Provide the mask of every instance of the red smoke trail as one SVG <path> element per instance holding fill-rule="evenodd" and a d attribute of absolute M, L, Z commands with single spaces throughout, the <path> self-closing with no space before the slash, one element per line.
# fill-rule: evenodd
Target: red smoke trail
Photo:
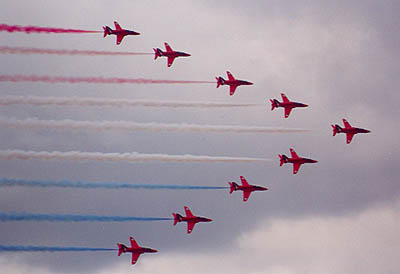
<path fill-rule="evenodd" d="M 212 81 L 198 81 L 176 80 L 168 80 L 150 79 L 136 78 L 138 79 L 111 77 L 113 78 L 93 77 L 72 77 L 50 76 L 24 75 L 0 75 L 0 82 L 34 82 L 57 83 L 90 83 L 113 84 L 187 84 L 210 83 L 216 83 Z"/>
<path fill-rule="evenodd" d="M 29 34 L 30 33 L 98 33 L 103 31 L 97 31 L 83 30 L 73 29 L 53 28 L 46 27 L 28 26 L 10 25 L 4 24 L 0 24 L 0 31 L 15 32 L 24 32 Z"/>
<path fill-rule="evenodd" d="M 0 53 L 5 54 L 41 54 L 64 55 L 90 55 L 94 56 L 111 55 L 130 56 L 128 55 L 153 55 L 153 53 L 128 52 L 120 52 L 102 51 L 86 50 L 82 50 L 50 49 L 33 48 L 19 47 L 12 47 L 2 46 L 0 49 Z"/>

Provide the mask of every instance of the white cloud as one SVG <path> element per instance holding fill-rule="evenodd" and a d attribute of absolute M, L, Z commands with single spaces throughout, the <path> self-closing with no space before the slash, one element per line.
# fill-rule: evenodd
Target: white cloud
<path fill-rule="evenodd" d="M 96 274 L 137 272 L 138 273 L 269 273 L 284 274 L 305 273 L 309 274 L 352 273 L 396 273 L 400 266 L 398 259 L 398 253 L 400 245 L 398 234 L 400 227 L 400 199 L 393 203 L 368 209 L 360 213 L 337 217 L 308 217 L 300 219 L 277 219 L 265 222 L 250 232 L 246 232 L 236 239 L 232 239 L 233 244 L 229 249 L 198 253 L 193 245 L 193 252 L 185 253 L 171 252 L 143 255 L 137 265 L 131 267 L 129 255 L 125 255 L 115 260 L 117 263 L 105 269 L 96 272 Z M 14 257 L 10 260 L 1 260 L 1 273 L 47 273 L 43 268 L 35 268 L 22 264 Z"/>
<path fill-rule="evenodd" d="M 264 223 L 251 232 L 242 234 L 239 238 L 233 239 L 234 245 L 228 250 L 215 250 L 209 253 L 173 254 L 162 254 L 143 260 L 137 267 L 141 273 L 175 273 L 179 272 L 192 273 L 275 273 L 279 274 L 294 273 L 316 273 L 320 274 L 341 273 L 396 273 L 400 265 L 397 259 L 400 245 L 400 239 L 398 233 L 400 226 L 400 200 L 393 204 L 372 208 L 357 214 L 338 217 L 309 217 L 302 219 L 279 219 Z M 125 263 L 120 266 L 122 270 L 128 270 L 130 266 Z"/>

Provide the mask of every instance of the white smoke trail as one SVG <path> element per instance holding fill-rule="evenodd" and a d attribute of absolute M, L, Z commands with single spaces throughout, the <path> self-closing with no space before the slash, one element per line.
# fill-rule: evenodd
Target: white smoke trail
<path fill-rule="evenodd" d="M 59 97 L 50 97 L 28 96 L 4 96 L 0 98 L 0 105 L 4 106 L 18 104 L 26 104 L 36 106 L 50 105 L 57 106 L 85 106 L 92 107 L 90 106 L 99 107 L 160 107 L 181 108 L 185 107 L 198 108 L 208 108 L 231 107 L 249 107 L 260 106 L 264 104 L 246 103 L 227 103 L 205 102 L 190 102 L 168 101 L 128 100 L 124 99 L 109 99 L 99 98 Z"/>
<path fill-rule="evenodd" d="M 12 150 L 0 150 L 0 159 L 7 160 L 30 160 L 34 159 L 43 160 L 58 160 L 81 161 L 121 162 L 181 162 L 228 163 L 251 163 L 271 161 L 271 159 L 242 157 L 225 157 L 217 156 L 195 155 L 179 155 L 157 154 L 147 154 L 135 152 L 127 153 L 111 153 L 89 152 L 71 151 L 67 152 L 53 151 L 52 152 L 42 151 L 38 152 L 34 151 Z"/>
<path fill-rule="evenodd" d="M 0 118 L 0 126 L 21 129 L 43 129 L 58 130 L 62 129 L 85 130 L 107 131 L 108 130 L 139 131 L 151 131 L 155 132 L 164 131 L 193 132 L 205 132 L 222 133 L 226 132 L 237 133 L 298 133 L 307 132 L 310 130 L 296 128 L 292 129 L 286 128 L 277 128 L 254 126 L 241 126 L 217 125 L 179 124 L 144 123 L 140 123 L 125 121 L 76 121 L 67 119 L 65 120 L 39 120 L 35 118 L 30 118 L 22 120 Z"/>
<path fill-rule="evenodd" d="M 73 77 L 65 76 L 33 75 L 20 75 L 0 75 L 0 82 L 12 82 L 16 83 L 21 82 L 38 82 L 54 84 L 59 83 L 63 83 L 76 84 L 80 83 L 101 84 L 201 84 L 216 83 L 213 81 L 184 80 L 151 79 L 147 78 L 131 78 L 109 77 L 105 78 L 100 76 L 90 77 Z"/>

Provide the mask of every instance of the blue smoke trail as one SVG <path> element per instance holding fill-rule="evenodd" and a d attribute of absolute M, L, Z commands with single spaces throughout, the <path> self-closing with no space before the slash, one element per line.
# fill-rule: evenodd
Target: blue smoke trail
<path fill-rule="evenodd" d="M 120 216 L 109 216 L 87 215 L 83 215 L 61 214 L 43 214 L 21 213 L 8 213 L 0 212 L 0 222 L 15 221 L 39 221 L 62 222 L 120 222 L 143 221 L 153 221 L 174 220 L 171 218 L 147 217 Z"/>
<path fill-rule="evenodd" d="M 69 247 L 57 246 L 53 247 L 49 246 L 10 246 L 0 245 L 0 252 L 57 252 L 78 251 L 113 251 L 118 249 L 100 248 L 77 247 Z"/>
<path fill-rule="evenodd" d="M 10 187 L 14 186 L 33 187 L 43 187 L 74 188 L 95 189 L 99 188 L 106 189 L 160 189 L 183 190 L 205 190 L 226 189 L 230 187 L 203 186 L 183 185 L 171 185 L 149 184 L 141 184 L 119 183 L 115 183 L 111 182 L 107 183 L 80 182 L 62 181 L 54 182 L 50 181 L 46 181 L 24 180 L 16 179 L 0 178 L 0 187 L 8 186 Z"/>

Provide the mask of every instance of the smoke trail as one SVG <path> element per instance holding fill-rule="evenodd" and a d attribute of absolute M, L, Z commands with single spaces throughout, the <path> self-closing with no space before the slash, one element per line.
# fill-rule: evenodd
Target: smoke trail
<path fill-rule="evenodd" d="M 47 27 L 27 26 L 11 25 L 4 24 L 0 24 L 0 33 L 1 31 L 14 32 L 24 32 L 29 34 L 30 33 L 98 33 L 103 31 L 80 30 L 78 29 L 51 28 Z"/>
<path fill-rule="evenodd" d="M 211 83 L 216 83 L 212 81 L 199 81 L 177 80 L 162 80 L 158 79 L 130 78 L 122 78 L 114 77 L 110 78 L 98 77 L 74 77 L 52 76 L 23 75 L 0 75 L 0 82 L 33 82 L 56 83 L 69 83 L 73 84 L 78 83 L 87 83 L 110 84 L 188 84 Z"/>
<path fill-rule="evenodd" d="M 56 49 L 48 49 L 36 48 L 18 47 L 14 47 L 2 46 L 0 49 L 0 54 L 38 54 L 61 55 L 87 55 L 94 56 L 115 55 L 124 56 L 147 55 L 153 55 L 153 53 L 129 52 L 118 52 L 106 51 L 84 50 L 78 50 Z"/>
<path fill-rule="evenodd" d="M 207 155 L 180 155 L 158 154 L 144 154 L 135 152 L 129 153 L 111 153 L 89 152 L 84 152 L 74 151 L 64 152 L 54 151 L 50 152 L 44 151 L 38 152 L 34 151 L 12 150 L 0 150 L 0 159 L 11 160 L 28 160 L 32 159 L 49 160 L 59 160 L 84 161 L 133 162 L 186 162 L 233 163 L 249 163 L 271 161 L 271 159 L 259 158 L 237 157 L 205 156 Z"/>
<path fill-rule="evenodd" d="M 121 222 L 144 221 L 155 221 L 174 220 L 171 218 L 147 217 L 120 216 L 110 216 L 88 215 L 83 215 L 61 214 L 43 214 L 21 213 L 8 213 L 0 212 L 0 222 L 15 221 L 38 221 L 61 222 Z"/>
<path fill-rule="evenodd" d="M 95 252 L 96 251 L 114 251 L 118 249 L 106 248 L 97 248 L 81 247 L 77 247 L 55 246 L 10 246 L 0 245 L 0 252 L 70 252 L 70 251 L 74 252 L 79 251 L 79 252 L 84 251 L 84 252 L 89 251 Z"/>
<path fill-rule="evenodd" d="M 149 184 L 141 184 L 119 183 L 114 182 L 104 183 L 84 182 L 58 181 L 46 181 L 24 180 L 16 179 L 0 178 L 0 187 L 4 187 L 7 186 L 12 187 L 16 186 L 27 187 L 36 187 L 45 188 L 49 187 L 68 188 L 98 189 L 159 189 L 182 190 L 207 190 L 226 189 L 230 187 L 201 186 L 181 185 L 171 185 Z"/>
<path fill-rule="evenodd" d="M 181 108 L 185 107 L 198 108 L 209 108 L 232 107 L 251 107 L 264 105 L 266 104 L 244 103 L 227 103 L 205 102 L 190 102 L 168 101 L 154 101 L 136 100 L 114 99 L 92 98 L 86 98 L 74 97 L 70 98 L 66 97 L 50 97 L 28 96 L 4 96 L 0 98 L 0 105 L 6 106 L 16 104 L 27 104 L 35 106 L 51 105 L 56 106 L 92 106 L 101 107 L 105 106 L 112 107 L 160 107 Z"/>
<path fill-rule="evenodd" d="M 104 131 L 109 130 L 140 131 L 151 131 L 155 132 L 166 131 L 191 132 L 201 132 L 224 133 L 228 132 L 235 133 L 298 133 L 307 132 L 310 130 L 296 128 L 292 129 L 286 128 L 277 128 L 253 126 L 246 127 L 246 126 L 209 125 L 187 124 L 172 124 L 150 123 L 140 123 L 125 121 L 76 121 L 67 119 L 65 120 L 39 120 L 35 118 L 29 118 L 24 120 L 10 119 L 5 119 L 0 117 L 0 126 L 21 129 L 48 129 L 53 130 L 62 129 L 85 130 L 91 130 Z"/>

